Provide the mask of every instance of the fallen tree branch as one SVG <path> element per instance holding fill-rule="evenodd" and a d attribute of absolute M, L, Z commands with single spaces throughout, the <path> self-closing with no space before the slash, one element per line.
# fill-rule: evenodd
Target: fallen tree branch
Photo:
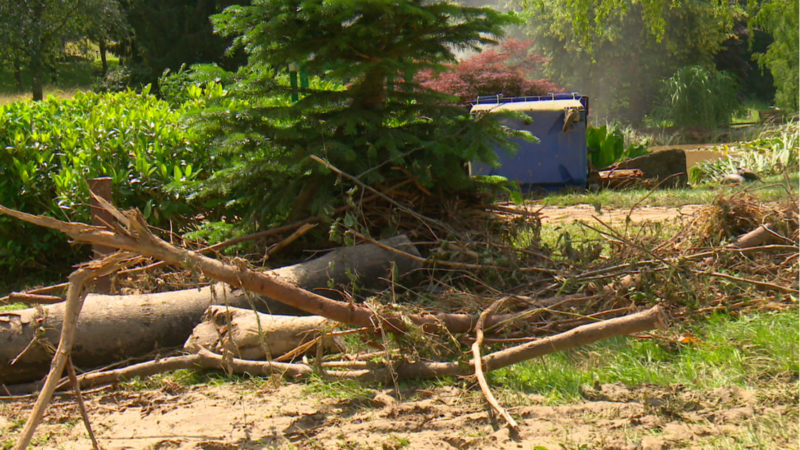
<path fill-rule="evenodd" d="M 77 241 L 131 251 L 165 261 L 172 264 L 197 270 L 208 277 L 224 282 L 234 288 L 242 288 L 276 300 L 284 304 L 314 315 L 319 315 L 336 321 L 361 327 L 369 327 L 377 332 L 381 323 L 390 332 L 400 331 L 406 328 L 403 318 L 396 315 L 377 316 L 369 309 L 357 304 L 333 300 L 300 288 L 280 279 L 258 271 L 225 263 L 173 245 L 153 235 L 139 212 L 134 210 L 123 213 L 103 199 L 95 196 L 101 206 L 110 212 L 119 223 L 113 227 L 114 231 L 108 229 L 74 222 L 63 222 L 49 217 L 33 215 L 9 209 L 0 204 L 0 212 L 23 221 L 63 232 Z M 470 314 L 409 314 L 409 319 L 427 331 L 434 332 L 443 326 L 452 333 L 467 332 L 474 328 L 475 318 Z"/>
<path fill-rule="evenodd" d="M 49 404 L 70 355 L 75 336 L 76 325 L 86 293 L 85 287 L 86 283 L 95 278 L 104 276 L 111 273 L 118 268 L 118 264 L 127 255 L 118 252 L 98 261 L 92 261 L 86 266 L 78 269 L 70 275 L 66 306 L 65 318 L 58 346 L 52 361 L 50 371 L 47 376 L 46 380 L 14 448 L 18 450 L 24 450 L 29 444 L 46 408 Z"/>
<path fill-rule="evenodd" d="M 483 328 L 487 317 L 492 314 L 502 306 L 508 300 L 507 296 L 496 301 L 485 310 L 480 315 L 475 328 L 476 332 L 476 339 L 471 348 L 473 356 L 473 364 L 476 377 L 482 392 L 490 407 L 502 417 L 503 417 L 507 424 L 511 433 L 518 434 L 519 429 L 519 425 L 499 403 L 492 393 L 483 373 L 480 348 L 483 343 L 484 337 L 484 332 Z"/>

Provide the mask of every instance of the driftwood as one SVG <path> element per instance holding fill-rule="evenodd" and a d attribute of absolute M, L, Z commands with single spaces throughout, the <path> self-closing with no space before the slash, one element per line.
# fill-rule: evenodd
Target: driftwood
<path fill-rule="evenodd" d="M 203 288 L 144 295 L 111 296 L 89 294 L 85 299 L 72 356 L 76 365 L 86 369 L 147 354 L 161 348 L 182 346 L 210 304 L 225 304 L 249 309 L 252 303 L 258 310 L 281 314 L 297 312 L 273 300 L 231 288 L 223 282 Z M 46 372 L 64 320 L 65 303 L 36 308 L 0 313 L 0 384 L 20 383 L 40 379 Z M 419 262 L 369 244 L 338 249 L 311 261 L 266 272 L 260 274 L 311 290 L 321 289 L 322 294 L 333 295 L 337 292 L 326 288 L 331 281 L 337 285 L 349 283 L 348 275 L 358 274 L 360 285 L 374 289 L 381 289 L 393 263 L 401 275 L 419 267 Z M 417 251 L 404 235 L 382 241 L 382 244 L 416 255 Z"/>
<path fill-rule="evenodd" d="M 607 338 L 634 334 L 665 326 L 662 307 L 657 306 L 646 310 L 625 316 L 580 326 L 566 332 L 489 354 L 482 358 L 483 366 L 488 371 L 494 370 L 551 353 L 590 344 Z M 164 358 L 113 370 L 82 375 L 78 377 L 81 388 L 87 389 L 121 382 L 137 377 L 144 377 L 159 373 L 181 369 L 201 368 L 225 370 L 233 373 L 263 376 L 278 374 L 292 378 L 303 378 L 313 374 L 313 368 L 307 364 L 244 360 L 236 358 L 228 359 L 201 348 L 197 354 Z M 420 361 L 412 363 L 400 363 L 392 369 L 400 379 L 425 379 L 450 376 L 468 376 L 473 374 L 474 361 L 467 365 L 456 362 L 435 362 Z M 370 363 L 364 362 L 369 368 L 353 370 L 326 370 L 325 374 L 330 377 L 359 379 L 368 381 L 391 382 L 392 378 L 390 369 Z M 331 367 L 337 364 L 326 363 L 322 367 Z M 352 366 L 344 363 L 340 366 Z"/>
<path fill-rule="evenodd" d="M 183 348 L 190 353 L 197 353 L 202 347 L 214 353 L 231 355 L 241 359 L 255 360 L 276 357 L 288 353 L 304 344 L 312 342 L 328 329 L 335 327 L 336 323 L 319 316 L 290 316 L 263 314 L 240 308 L 234 308 L 218 305 L 211 305 L 204 314 L 202 322 L 195 327 Z M 322 340 L 324 353 L 336 353 L 344 351 L 344 344 L 341 338 L 330 336 L 326 334 Z M 309 345 L 304 351 L 312 351 L 317 345 Z"/>

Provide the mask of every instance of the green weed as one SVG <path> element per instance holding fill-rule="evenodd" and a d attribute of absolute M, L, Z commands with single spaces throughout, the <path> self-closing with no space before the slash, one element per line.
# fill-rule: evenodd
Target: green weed
<path fill-rule="evenodd" d="M 306 380 L 303 392 L 307 394 L 312 394 L 324 397 L 349 400 L 356 399 L 366 399 L 370 398 L 374 395 L 375 391 L 357 380 L 325 380 L 316 375 L 313 375 Z"/>

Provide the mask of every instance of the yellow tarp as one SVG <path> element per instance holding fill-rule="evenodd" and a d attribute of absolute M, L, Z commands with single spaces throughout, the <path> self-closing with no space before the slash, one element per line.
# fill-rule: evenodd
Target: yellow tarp
<path fill-rule="evenodd" d="M 524 102 L 513 102 L 494 104 L 477 104 L 472 107 L 471 112 L 486 111 L 488 112 L 499 111 L 562 111 L 566 108 L 578 108 L 583 109 L 581 102 L 575 99 L 564 99 L 562 100 L 548 100 Z"/>

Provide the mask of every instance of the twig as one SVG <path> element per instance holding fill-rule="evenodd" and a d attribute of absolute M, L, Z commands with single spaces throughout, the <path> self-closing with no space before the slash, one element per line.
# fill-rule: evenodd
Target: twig
<path fill-rule="evenodd" d="M 473 363 L 475 370 L 475 374 L 482 392 L 488 403 L 506 422 L 511 433 L 515 435 L 518 434 L 519 426 L 512 416 L 501 406 L 493 395 L 485 378 L 482 367 L 482 361 L 480 348 L 483 343 L 484 337 L 483 327 L 487 317 L 495 313 L 510 297 L 505 297 L 496 301 L 481 313 L 475 328 L 476 334 L 476 340 L 471 346 L 473 357 Z"/>
<path fill-rule="evenodd" d="M 273 255 L 289 245 L 313 229 L 319 224 L 316 223 L 305 223 L 298 229 L 291 234 L 291 235 L 270 247 L 267 252 L 267 258 Z"/>
<path fill-rule="evenodd" d="M 69 357 L 66 366 L 69 379 L 73 386 L 76 400 L 87 432 L 91 440 L 93 449 L 95 450 L 99 450 L 99 446 L 93 432 L 87 411 L 80 388 L 80 384 L 77 379 L 71 357 Z"/>
<path fill-rule="evenodd" d="M 5 297 L 5 301 L 0 300 L 0 304 L 7 302 L 12 303 L 19 302 L 29 304 L 49 304 L 58 303 L 64 301 L 64 298 L 57 296 L 50 295 L 34 294 L 14 292 Z"/>
<path fill-rule="evenodd" d="M 32 289 L 26 291 L 23 293 L 30 294 L 48 294 L 53 292 L 62 290 L 68 287 L 69 283 L 60 283 L 55 285 Z M 9 301 L 11 294 L 10 295 L 0 298 L 0 305 L 10 302 Z"/>
<path fill-rule="evenodd" d="M 743 278 L 719 272 L 708 272 L 697 270 L 692 271 L 697 274 L 711 276 L 749 284 L 792 294 L 800 294 L 799 290 L 767 282 Z"/>
<path fill-rule="evenodd" d="M 375 245 L 383 249 L 425 264 L 435 264 L 454 268 L 472 270 L 487 270 L 487 269 L 508 271 L 515 270 L 526 272 L 539 272 L 551 274 L 557 274 L 556 270 L 551 269 L 531 267 L 525 268 L 513 268 L 494 265 L 485 265 L 459 262 L 442 260 L 437 260 L 433 261 L 419 256 L 414 255 L 399 249 L 389 246 L 362 234 L 352 229 L 348 229 L 349 233 L 360 239 Z"/>
<path fill-rule="evenodd" d="M 335 173 L 348 179 L 394 205 L 399 209 L 414 217 L 427 226 L 430 222 L 453 234 L 457 234 L 455 230 L 448 225 L 436 219 L 425 216 L 398 202 L 374 188 L 361 181 L 357 178 L 341 170 L 334 166 L 329 162 L 315 155 L 310 155 L 310 159 L 316 161 Z M 430 232 L 435 235 L 431 229 Z"/>

